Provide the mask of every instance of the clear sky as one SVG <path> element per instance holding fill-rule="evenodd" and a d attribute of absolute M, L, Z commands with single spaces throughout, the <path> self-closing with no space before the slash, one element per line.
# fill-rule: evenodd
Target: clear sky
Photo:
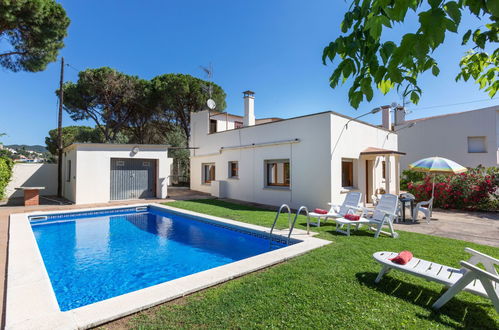
<path fill-rule="evenodd" d="M 227 111 L 237 114 L 243 113 L 242 91 L 249 89 L 255 91 L 255 111 L 257 117 L 289 117 L 330 110 L 353 116 L 362 114 L 377 106 L 400 100 L 395 92 L 385 96 L 377 91 L 371 103 L 362 103 L 358 110 L 349 107 L 346 87 L 331 90 L 328 80 L 333 66 L 324 66 L 321 61 L 323 47 L 338 36 L 340 23 L 351 1 L 328 0 L 272 0 L 237 1 L 231 0 L 204 1 L 198 0 L 166 1 L 157 0 L 139 1 L 130 0 L 114 1 L 90 0 L 80 1 L 61 1 L 72 22 L 61 54 L 72 67 L 66 67 L 66 80 L 76 81 L 77 69 L 96 68 L 106 66 L 147 79 L 166 73 L 184 73 L 204 78 L 199 66 L 212 64 L 214 69 L 213 81 L 223 87 L 227 94 Z M 48 131 L 57 126 L 57 99 L 54 93 L 59 82 L 59 63 L 51 63 L 43 73 L 14 73 L 0 69 L 0 131 L 8 134 L 0 140 L 5 144 L 43 144 Z M 466 48 L 461 47 L 458 35 L 448 35 L 446 44 L 434 54 L 440 64 L 441 72 L 437 79 L 429 74 L 423 76 L 420 84 L 424 91 L 420 105 L 410 107 L 413 111 L 408 118 L 415 118 L 452 112 L 469 110 L 499 104 L 499 99 L 492 100 L 473 83 L 453 82 L 458 70 L 458 63 Z M 484 23 L 465 17 L 463 28 L 476 27 Z M 408 26 L 398 26 L 389 34 L 395 40 Z M 379 114 L 363 118 L 377 124 L 382 120 Z M 75 124 L 66 114 L 63 121 L 65 126 Z M 449 106 L 440 106 L 465 102 L 471 103 Z"/>

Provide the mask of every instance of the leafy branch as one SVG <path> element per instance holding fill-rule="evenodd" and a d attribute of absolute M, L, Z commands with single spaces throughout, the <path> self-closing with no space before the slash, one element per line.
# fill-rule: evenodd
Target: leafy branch
<path fill-rule="evenodd" d="M 433 52 L 444 43 L 447 32 L 457 33 L 463 13 L 466 9 L 478 18 L 488 17 L 492 23 L 486 25 L 486 30 L 468 30 L 463 36 L 463 44 L 472 43 L 472 50 L 463 57 L 460 63 L 461 71 L 455 80 L 467 80 L 471 77 L 492 97 L 497 93 L 499 82 L 497 65 L 499 57 L 498 48 L 489 56 L 485 51 L 487 44 L 498 42 L 499 28 L 499 0 L 463 0 L 455 1 L 429 0 L 354 0 L 341 25 L 341 36 L 324 48 L 322 60 L 325 65 L 329 62 L 337 64 L 330 77 L 330 86 L 334 88 L 352 78 L 351 86 L 348 93 L 350 104 L 356 109 L 363 100 L 372 101 L 375 87 L 384 94 L 395 88 L 402 92 L 403 97 L 407 97 L 416 105 L 419 101 L 423 90 L 418 84 L 419 75 L 429 70 L 434 76 L 438 76 L 440 71 L 437 61 L 432 56 Z M 402 36 L 400 42 L 382 40 L 383 30 L 405 21 L 410 11 L 418 16 L 419 25 L 415 31 Z"/>

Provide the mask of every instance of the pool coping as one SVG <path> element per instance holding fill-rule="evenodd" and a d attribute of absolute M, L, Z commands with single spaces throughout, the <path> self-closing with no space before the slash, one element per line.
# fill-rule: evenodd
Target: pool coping
<path fill-rule="evenodd" d="M 33 212 L 10 215 L 7 277 L 5 329 L 88 329 L 116 319 L 233 279 L 285 261 L 333 242 L 313 237 L 316 233 L 307 234 L 304 230 L 294 229 L 291 239 L 302 241 L 289 246 L 193 274 L 67 311 L 61 312 L 29 221 L 29 216 L 84 212 L 90 210 L 87 208 L 64 211 Z M 269 228 L 213 216 L 154 203 L 142 203 L 111 207 L 91 208 L 100 211 L 116 209 L 147 206 L 193 216 L 259 233 L 268 233 Z M 277 236 L 287 236 L 288 230 L 273 230 Z"/>

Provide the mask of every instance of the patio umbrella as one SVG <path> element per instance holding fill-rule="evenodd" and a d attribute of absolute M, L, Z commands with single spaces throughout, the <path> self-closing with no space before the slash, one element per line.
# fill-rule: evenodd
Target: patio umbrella
<path fill-rule="evenodd" d="M 467 170 L 466 168 L 451 160 L 441 157 L 434 156 L 436 157 L 431 157 L 422 159 L 415 162 L 409 165 L 409 168 L 415 171 L 428 173 L 433 174 L 432 199 L 434 195 L 435 179 L 435 174 L 456 174 L 466 172 Z"/>

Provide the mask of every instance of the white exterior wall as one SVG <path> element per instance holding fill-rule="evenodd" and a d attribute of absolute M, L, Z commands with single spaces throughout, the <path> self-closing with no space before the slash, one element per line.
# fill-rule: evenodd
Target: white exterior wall
<path fill-rule="evenodd" d="M 350 119 L 331 114 L 332 121 L 331 130 L 331 173 L 333 173 L 331 185 L 332 189 L 332 200 L 336 203 L 342 203 L 345 193 L 352 190 L 362 192 L 364 199 L 366 195 L 366 160 L 373 160 L 372 185 L 373 193 L 376 188 L 385 188 L 386 184 L 382 174 L 382 161 L 385 160 L 385 156 L 365 156 L 361 157 L 360 153 L 369 147 L 398 151 L 397 134 L 392 132 L 354 121 L 349 122 L 346 129 L 342 130 Z M 341 168 L 342 159 L 354 159 L 354 185 L 353 189 L 346 189 L 342 187 Z M 394 156 L 389 156 L 391 165 L 390 172 L 389 181 L 391 189 L 386 192 L 398 194 L 397 176 L 396 173 L 398 163 Z"/>
<path fill-rule="evenodd" d="M 13 168 L 12 178 L 6 188 L 6 198 L 12 198 L 23 197 L 23 192 L 15 189 L 22 186 L 41 187 L 45 187 L 45 189 L 40 191 L 41 195 L 57 195 L 57 164 L 35 163 L 25 164 L 27 163 L 16 163 Z"/>
<path fill-rule="evenodd" d="M 210 116 L 211 121 L 212 120 L 217 120 L 217 132 L 223 132 L 221 131 L 231 130 L 235 129 L 235 122 L 239 122 L 244 123 L 243 118 L 244 117 L 239 117 L 231 115 L 226 116 L 225 114 L 221 113 Z M 261 119 L 256 119 L 255 123 L 257 124 L 261 124 L 271 122 L 275 120 L 274 118 L 265 118 Z"/>
<path fill-rule="evenodd" d="M 210 117 L 211 120 L 217 120 L 217 132 L 225 131 L 226 130 L 231 130 L 235 128 L 235 123 L 236 121 L 243 122 L 242 117 L 241 119 L 237 119 L 229 115 L 230 116 L 226 116 L 223 114 L 218 114 Z M 228 118 L 228 120 L 225 119 Z"/>
<path fill-rule="evenodd" d="M 199 147 L 191 152 L 191 189 L 219 195 L 213 188 L 219 184 L 202 184 L 202 163 L 215 163 L 215 180 L 220 181 L 221 191 L 220 196 L 235 199 L 277 206 L 285 203 L 294 208 L 304 205 L 311 209 L 318 207 L 325 208 L 330 201 L 341 203 L 347 190 L 341 187 L 341 158 L 354 159 L 354 188 L 365 192 L 365 159 L 359 159 L 361 151 L 369 147 L 376 147 L 397 150 L 397 135 L 381 129 L 357 122 L 349 122 L 348 129 L 343 132 L 336 149 L 332 152 L 343 127 L 348 120 L 329 112 L 212 134 L 208 134 L 209 116 L 207 110 L 191 114 L 191 136 L 190 147 Z M 291 184 L 289 188 L 273 187 L 266 187 L 264 161 L 279 159 L 290 159 Z M 240 176 L 236 179 L 229 178 L 229 161 L 238 161 Z M 376 187 L 385 185 L 381 181 L 381 162 L 378 160 L 376 170 L 379 174 L 374 177 Z M 395 183 L 396 163 L 394 158 L 391 181 Z M 299 142 L 289 142 L 299 138 Z M 270 145 L 260 145 L 274 143 Z"/>
<path fill-rule="evenodd" d="M 487 167 L 499 165 L 499 106 L 487 108 L 478 110 L 432 118 L 417 120 L 413 127 L 405 129 L 399 130 L 399 146 L 400 150 L 407 153 L 406 157 L 402 158 L 401 165 L 401 169 L 407 169 L 409 164 L 423 158 L 435 156 L 439 156 L 447 158 L 467 167 L 475 167 L 481 164 Z M 487 153 L 468 153 L 468 145 L 467 138 L 470 136 L 486 136 Z"/>
<path fill-rule="evenodd" d="M 330 201 L 330 163 L 329 159 L 330 147 L 328 142 L 330 131 L 329 115 L 314 116 L 239 129 L 220 133 L 208 134 L 207 119 L 207 111 L 192 114 L 191 125 L 191 146 L 200 147 L 199 151 L 194 149 L 191 159 L 191 189 L 211 193 L 211 185 L 202 184 L 202 163 L 216 163 L 215 179 L 225 181 L 222 185 L 226 197 L 270 205 L 279 205 L 286 203 L 293 207 L 298 207 L 302 205 L 323 205 Z M 266 187 L 264 173 L 264 161 L 277 159 L 290 159 L 290 166 L 291 186 L 287 188 L 275 187 Z M 300 139 L 299 143 L 284 143 L 271 146 L 253 147 L 220 151 L 220 147 L 228 147 L 249 145 L 296 139 Z M 228 178 L 228 161 L 239 161 L 239 179 Z M 327 141 L 319 144 L 318 141 Z"/>
<path fill-rule="evenodd" d="M 69 184 L 65 186 L 64 196 L 78 204 L 106 202 L 110 201 L 110 174 L 111 158 L 157 159 L 157 172 L 156 195 L 159 198 L 166 198 L 167 194 L 168 178 L 169 178 L 172 159 L 168 158 L 167 151 L 165 147 L 144 146 L 138 145 L 140 151 L 136 154 L 132 156 L 131 150 L 135 145 L 127 145 L 81 144 L 72 149 L 68 150 L 67 157 L 76 158 L 76 161 L 72 161 L 75 179 L 73 184 Z M 64 164 L 67 164 L 66 160 L 70 158 L 66 158 Z"/>

